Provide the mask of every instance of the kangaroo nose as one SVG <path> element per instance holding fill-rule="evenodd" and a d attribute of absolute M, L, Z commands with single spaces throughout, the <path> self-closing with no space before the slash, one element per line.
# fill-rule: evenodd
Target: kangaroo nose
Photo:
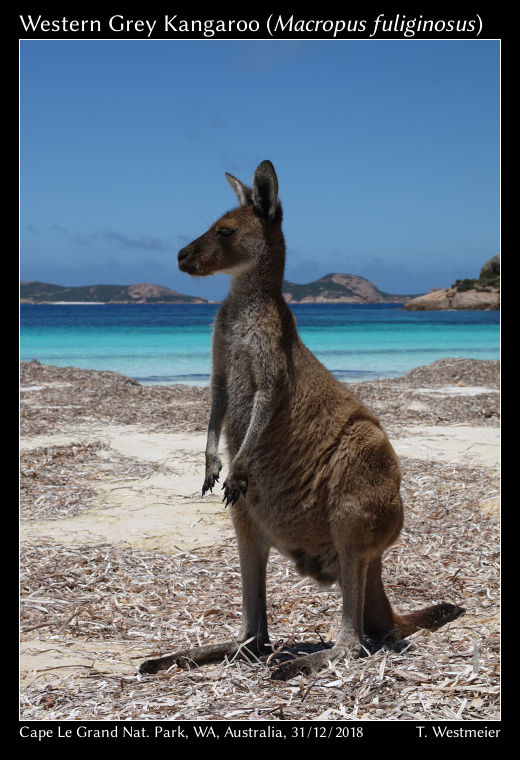
<path fill-rule="evenodd" d="M 179 264 L 181 262 L 188 256 L 189 252 L 188 248 L 184 248 L 180 250 L 178 254 L 178 260 Z"/>

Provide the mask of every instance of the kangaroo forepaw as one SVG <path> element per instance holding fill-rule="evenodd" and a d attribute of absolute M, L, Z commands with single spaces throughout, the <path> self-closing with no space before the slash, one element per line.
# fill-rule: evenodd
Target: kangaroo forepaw
<path fill-rule="evenodd" d="M 206 475 L 206 477 L 202 489 L 202 495 L 203 497 L 208 490 L 211 492 L 216 482 L 220 481 L 217 475 L 212 474 Z"/>
<path fill-rule="evenodd" d="M 205 480 L 202 489 L 202 497 L 209 490 L 211 493 L 215 483 L 219 481 L 219 475 L 222 468 L 222 463 L 218 457 L 214 457 L 207 461 L 206 465 Z"/>
<path fill-rule="evenodd" d="M 226 479 L 222 487 L 224 494 L 222 501 L 225 501 L 226 508 L 230 502 L 232 506 L 238 500 L 241 494 L 245 496 L 247 492 L 248 484 L 247 478 L 245 476 L 237 477 L 230 474 Z"/>

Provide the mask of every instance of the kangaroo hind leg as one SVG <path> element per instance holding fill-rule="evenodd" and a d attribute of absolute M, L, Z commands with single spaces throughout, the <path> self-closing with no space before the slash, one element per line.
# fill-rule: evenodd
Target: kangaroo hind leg
<path fill-rule="evenodd" d="M 397 628 L 394 613 L 385 591 L 382 580 L 382 559 L 380 555 L 368 564 L 363 621 L 363 631 L 368 640 L 366 644 L 370 651 L 375 651 L 383 647 L 395 649 L 402 649 L 405 643 L 399 641 L 400 633 Z"/>
<path fill-rule="evenodd" d="M 270 651 L 266 607 L 266 568 L 270 549 L 270 545 L 260 530 L 253 523 L 246 510 L 246 500 L 251 504 L 255 491 L 251 487 L 246 499 L 240 499 L 237 504 L 232 506 L 231 514 L 237 540 L 240 562 L 242 589 L 242 623 L 239 640 L 243 642 L 253 639 L 247 646 L 253 649 L 256 653 L 261 654 Z"/>
<path fill-rule="evenodd" d="M 367 567 L 367 561 L 363 555 L 352 546 L 339 552 L 343 606 L 341 626 L 335 643 L 332 647 L 293 660 L 285 663 L 272 672 L 271 677 L 276 680 L 286 681 L 301 673 L 310 674 L 323 668 L 326 664 L 347 655 L 358 658 L 362 651 L 362 638 L 363 612 Z"/>
<path fill-rule="evenodd" d="M 242 598 L 243 602 L 241 630 L 236 639 L 223 642 L 182 649 L 168 655 L 143 662 L 138 671 L 143 674 L 154 674 L 176 665 L 180 667 L 193 665 L 197 666 L 220 661 L 239 652 L 246 658 L 249 651 L 255 655 L 270 652 L 266 610 L 266 568 L 269 552 L 269 544 L 251 522 L 245 510 L 245 500 L 241 500 L 230 509 L 236 533 L 239 551 L 242 582 Z"/>

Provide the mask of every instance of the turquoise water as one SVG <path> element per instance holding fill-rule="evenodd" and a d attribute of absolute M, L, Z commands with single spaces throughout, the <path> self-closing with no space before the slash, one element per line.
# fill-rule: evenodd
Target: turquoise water
<path fill-rule="evenodd" d="M 205 385 L 210 381 L 211 327 L 218 305 L 35 305 L 21 304 L 20 357 L 22 361 L 37 359 L 42 363 L 91 369 L 113 370 L 134 378 L 143 383 L 183 383 Z M 446 357 L 499 359 L 499 311 L 406 312 L 399 305 L 307 304 L 292 306 L 302 340 L 337 377 L 344 381 L 398 376 L 415 367 Z"/>

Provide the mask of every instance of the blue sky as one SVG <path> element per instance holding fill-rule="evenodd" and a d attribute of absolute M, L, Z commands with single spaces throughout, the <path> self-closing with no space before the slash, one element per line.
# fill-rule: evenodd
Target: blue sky
<path fill-rule="evenodd" d="M 66 285 L 151 282 L 216 300 L 227 293 L 228 276 L 194 280 L 176 270 L 176 252 L 237 202 L 223 174 L 227 170 L 249 184 L 256 165 L 267 157 L 274 163 L 279 177 L 287 251 L 286 278 L 305 283 L 333 271 L 362 275 L 390 293 L 416 293 L 449 285 L 458 277 L 476 277 L 483 263 L 499 250 L 499 41 L 471 40 L 331 40 L 327 41 L 119 40 L 20 41 L 21 189 L 20 277 Z"/>

